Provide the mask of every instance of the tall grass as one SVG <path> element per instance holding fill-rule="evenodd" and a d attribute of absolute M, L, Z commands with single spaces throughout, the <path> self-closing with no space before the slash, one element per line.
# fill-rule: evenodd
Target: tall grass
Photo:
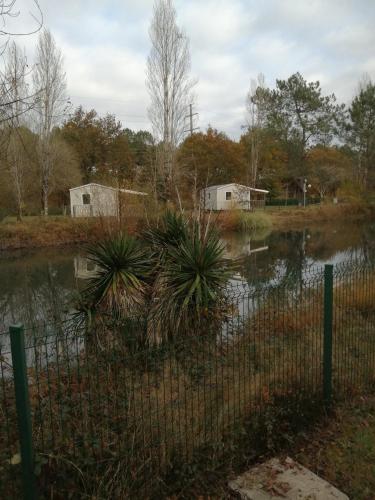
<path fill-rule="evenodd" d="M 264 229 L 268 229 L 272 227 L 272 219 L 266 212 L 262 211 L 247 212 L 239 210 L 233 210 L 224 212 L 219 215 L 218 222 L 222 229 L 230 231 L 249 232 Z"/>
<path fill-rule="evenodd" d="M 259 211 L 253 212 L 240 212 L 239 216 L 238 227 L 239 230 L 245 232 L 253 231 L 270 228 L 272 224 L 271 218 L 265 212 Z"/>

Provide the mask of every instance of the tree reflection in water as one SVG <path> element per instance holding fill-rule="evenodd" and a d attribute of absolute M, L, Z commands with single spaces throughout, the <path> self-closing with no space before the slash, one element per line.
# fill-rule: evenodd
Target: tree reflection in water
<path fill-rule="evenodd" d="M 228 258 L 237 259 L 237 284 L 244 284 L 248 290 L 266 290 L 278 286 L 293 286 L 297 283 L 302 285 L 304 277 L 312 265 L 320 266 L 326 263 L 337 263 L 353 259 L 375 260 L 375 225 L 360 224 L 340 226 L 328 224 L 297 231 L 268 231 L 252 234 L 227 233 L 223 237 Z M 72 296 L 84 283 L 86 278 L 94 272 L 83 253 L 74 248 L 56 248 L 22 251 L 3 252 L 0 261 L 0 331 L 6 330 L 11 323 L 21 322 L 27 325 L 39 323 L 58 322 L 66 318 L 71 307 Z"/>

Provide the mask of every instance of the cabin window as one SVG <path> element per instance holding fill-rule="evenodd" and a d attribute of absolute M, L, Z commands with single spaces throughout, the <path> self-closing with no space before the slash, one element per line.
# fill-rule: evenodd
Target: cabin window
<path fill-rule="evenodd" d="M 82 196 L 82 200 L 84 205 L 89 205 L 91 201 L 90 200 L 90 194 L 83 194 Z"/>
<path fill-rule="evenodd" d="M 229 192 L 224 193 L 226 194 L 226 199 L 227 201 L 232 199 L 232 194 L 233 193 Z"/>

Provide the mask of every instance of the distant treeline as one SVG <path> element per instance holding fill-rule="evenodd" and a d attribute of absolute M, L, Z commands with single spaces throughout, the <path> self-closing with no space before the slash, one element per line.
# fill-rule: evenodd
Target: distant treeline
<path fill-rule="evenodd" d="M 36 68 L 29 70 L 24 53 L 13 42 L 7 49 L 2 76 L 0 111 L 0 129 L 1 149 L 0 218 L 8 214 L 17 214 L 20 220 L 24 214 L 61 213 L 69 201 L 69 188 L 80 183 L 98 182 L 113 186 L 141 189 L 150 193 L 148 200 L 162 204 L 167 202 L 188 207 L 198 206 L 199 190 L 208 185 L 236 182 L 270 190 L 269 203 L 279 204 L 272 199 L 282 199 L 284 204 L 299 204 L 306 186 L 308 198 L 319 200 L 336 196 L 348 198 L 364 197 L 375 188 L 375 86 L 370 79 L 363 79 L 349 107 L 338 103 L 334 95 L 325 95 L 318 82 L 308 82 L 298 72 L 286 80 L 277 80 L 273 89 L 267 87 L 263 75 L 253 82 L 247 98 L 247 122 L 238 141 L 210 126 L 206 131 L 187 136 L 175 146 L 158 141 L 149 131 L 134 131 L 127 128 L 111 114 L 99 116 L 95 110 L 72 109 L 67 95 L 62 55 L 48 30 L 44 30 L 38 39 Z"/>

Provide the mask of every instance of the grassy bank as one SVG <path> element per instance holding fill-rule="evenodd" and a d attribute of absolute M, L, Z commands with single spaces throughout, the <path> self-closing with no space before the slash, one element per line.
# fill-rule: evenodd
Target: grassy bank
<path fill-rule="evenodd" d="M 0 223 L 0 250 L 46 247 L 89 242 L 100 238 L 105 234 L 119 227 L 116 219 L 75 219 L 63 216 L 37 217 L 25 217 L 22 222 L 17 222 L 15 218 L 9 217 Z M 276 208 L 270 207 L 263 211 L 256 211 L 252 213 L 237 211 L 222 212 L 214 216 L 215 223 L 222 231 L 242 231 L 247 232 L 269 228 L 284 230 L 297 229 L 319 223 L 334 223 L 345 220 L 354 221 L 369 218 L 375 216 L 375 210 L 373 206 L 357 203 L 348 203 L 336 205 L 329 204 L 309 206 L 305 208 L 299 207 Z M 144 215 L 128 215 L 120 226 L 131 234 L 145 226 L 146 222 Z"/>
<path fill-rule="evenodd" d="M 364 219 L 375 215 L 375 207 L 364 203 L 344 203 L 336 205 L 332 204 L 312 205 L 305 208 L 301 207 L 268 207 L 264 210 L 247 213 L 239 211 L 225 212 L 219 213 L 217 217 L 218 224 L 221 229 L 227 231 L 249 231 L 271 227 L 275 229 L 285 230 L 296 229 L 319 223 L 334 223 L 341 220 L 347 220 L 354 221 Z"/>
<path fill-rule="evenodd" d="M 349 220 L 354 221 L 373 216 L 375 213 L 375 207 L 362 203 L 343 203 L 336 205 L 332 204 L 312 205 L 305 208 L 301 207 L 285 207 L 278 208 L 270 207 L 266 209 L 266 213 L 270 216 L 274 228 L 279 229 L 296 229 L 316 223 L 333 223 L 339 220 Z"/>
<path fill-rule="evenodd" d="M 30 216 L 24 218 L 22 222 L 17 222 L 15 218 L 6 218 L 0 225 L 0 250 L 9 250 L 13 249 L 45 247 L 85 243 L 98 239 L 104 235 L 118 227 L 117 219 L 85 219 L 83 218 L 75 219 L 68 216 L 62 216 L 38 217 Z M 134 233 L 139 224 L 139 218 L 129 218 L 123 223 L 124 228 L 130 233 Z"/>

